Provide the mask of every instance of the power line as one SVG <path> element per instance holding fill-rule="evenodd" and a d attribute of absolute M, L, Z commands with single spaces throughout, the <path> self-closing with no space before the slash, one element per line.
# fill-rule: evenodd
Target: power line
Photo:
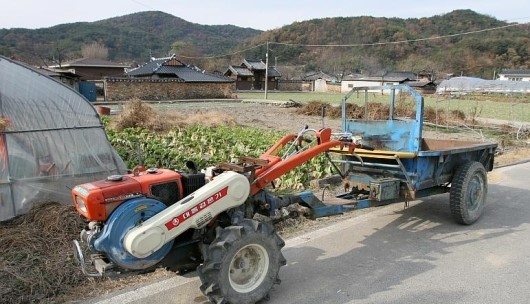
<path fill-rule="evenodd" d="M 468 35 L 491 31 L 524 25 L 530 24 L 530 21 L 525 23 L 517 23 L 496 27 L 472 31 L 438 36 L 433 37 L 412 39 L 396 41 L 382 42 L 369 43 L 347 44 L 300 44 L 296 43 L 274 42 L 268 42 L 269 44 L 289 46 L 310 47 L 351 47 L 372 46 L 393 45 L 406 43 L 417 42 L 441 39 Z M 187 59 L 209 59 L 220 58 L 229 56 L 244 52 L 263 46 L 267 44 L 267 42 L 258 45 L 241 50 L 236 51 L 232 53 L 220 55 L 212 56 L 202 56 L 198 57 L 184 56 L 178 56 Z"/>
<path fill-rule="evenodd" d="M 530 23 L 515 24 L 511 24 L 503 26 L 485 29 L 453 34 L 424 38 L 412 39 L 396 41 L 384 42 L 369 43 L 351 44 L 297 44 L 293 43 L 273 42 L 268 42 L 271 44 L 290 46 L 315 47 L 348 47 L 371 46 L 390 45 L 406 43 L 433 40 L 454 37 L 492 31 L 506 28 L 529 24 Z"/>
<path fill-rule="evenodd" d="M 230 56 L 250 50 L 266 45 L 268 43 L 261 43 L 261 44 L 247 48 L 242 50 L 236 51 L 232 53 L 220 55 L 210 56 L 197 57 L 187 56 L 178 55 L 176 56 L 184 58 L 189 59 L 212 59 L 217 58 L 226 57 Z"/>
<path fill-rule="evenodd" d="M 157 11 L 158 11 L 158 9 L 148 5 L 139 1 L 135 0 L 130 0 L 130 1 L 145 7 L 152 10 Z"/>

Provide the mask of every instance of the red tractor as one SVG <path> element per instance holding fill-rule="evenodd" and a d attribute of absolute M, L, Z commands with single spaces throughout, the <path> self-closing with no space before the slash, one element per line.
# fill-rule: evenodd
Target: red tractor
<path fill-rule="evenodd" d="M 162 267 L 181 272 L 196 269 L 202 282 L 201 290 L 213 303 L 253 303 L 266 297 L 273 284 L 281 282 L 278 277 L 279 268 L 287 263 L 281 252 L 284 243 L 270 222 L 260 222 L 254 218 L 258 214 L 268 217 L 274 217 L 287 206 L 297 203 L 303 206 L 316 217 L 343 212 L 337 205 L 328 210 L 313 194 L 276 196 L 264 189 L 279 177 L 331 148 L 338 148 L 351 154 L 356 146 L 347 138 L 333 141 L 331 130 L 326 128 L 319 131 L 306 128 L 299 133 L 285 136 L 259 158 L 242 157 L 239 164 L 220 164 L 213 171 L 214 177 L 209 181 L 190 164 L 191 173 L 186 173 L 163 169 L 135 169 L 131 174 L 110 176 L 105 180 L 78 185 L 72 190 L 73 200 L 78 212 L 89 220 L 87 228 L 81 232 L 82 247 L 78 240 L 74 241 L 76 257 L 81 264 L 83 272 L 89 276 L 114 276 L 127 273 L 146 272 Z"/>

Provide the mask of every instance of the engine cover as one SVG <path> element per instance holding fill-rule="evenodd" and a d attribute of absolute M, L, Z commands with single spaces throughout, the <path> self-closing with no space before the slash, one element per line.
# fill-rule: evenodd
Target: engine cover
<path fill-rule="evenodd" d="M 148 198 L 135 198 L 127 201 L 118 207 L 111 215 L 108 219 L 102 231 L 91 239 L 91 244 L 96 251 L 104 252 L 108 259 L 123 269 L 136 270 L 146 269 L 160 262 L 167 254 L 170 250 L 173 244 L 173 240 L 166 243 L 157 250 L 142 258 L 138 258 L 130 254 L 124 247 L 124 240 L 125 236 L 129 231 L 165 209 L 166 205 L 156 200 Z"/>
<path fill-rule="evenodd" d="M 132 174 L 111 176 L 107 179 L 78 185 L 72 190 L 73 201 L 79 213 L 91 221 L 105 222 L 119 205 L 131 199 L 146 196 L 153 197 L 167 205 L 174 203 L 183 197 L 183 189 L 181 180 L 182 176 L 179 172 L 166 169 L 149 169 L 136 175 Z"/>

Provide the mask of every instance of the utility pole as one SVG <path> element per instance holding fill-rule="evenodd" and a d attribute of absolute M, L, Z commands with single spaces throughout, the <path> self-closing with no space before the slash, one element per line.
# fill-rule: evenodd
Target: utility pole
<path fill-rule="evenodd" d="M 268 69 L 269 63 L 268 65 L 269 56 L 268 51 L 269 53 L 269 43 L 267 40 L 266 49 L 266 62 L 265 81 L 265 89 L 264 87 L 265 92 L 264 99 L 267 100 L 268 88 Z"/>

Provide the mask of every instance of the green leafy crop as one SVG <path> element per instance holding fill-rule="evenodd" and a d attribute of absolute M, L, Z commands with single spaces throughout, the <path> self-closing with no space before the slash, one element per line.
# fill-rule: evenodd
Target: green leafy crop
<path fill-rule="evenodd" d="M 285 134 L 279 132 L 239 126 L 227 126 L 207 127 L 194 125 L 189 127 L 177 128 L 165 134 L 154 133 L 146 129 L 131 128 L 118 132 L 112 128 L 107 128 L 108 137 L 112 144 L 129 168 L 133 167 L 141 163 L 147 167 L 167 168 L 177 170 L 185 169 L 185 162 L 190 160 L 196 163 L 199 169 L 215 165 L 221 162 L 236 162 L 240 156 L 258 157 L 267 150 L 279 139 Z M 283 176 L 277 183 L 278 188 L 301 189 L 307 187 L 310 180 L 323 177 L 331 173 L 331 169 L 326 158 L 319 156 Z"/>

